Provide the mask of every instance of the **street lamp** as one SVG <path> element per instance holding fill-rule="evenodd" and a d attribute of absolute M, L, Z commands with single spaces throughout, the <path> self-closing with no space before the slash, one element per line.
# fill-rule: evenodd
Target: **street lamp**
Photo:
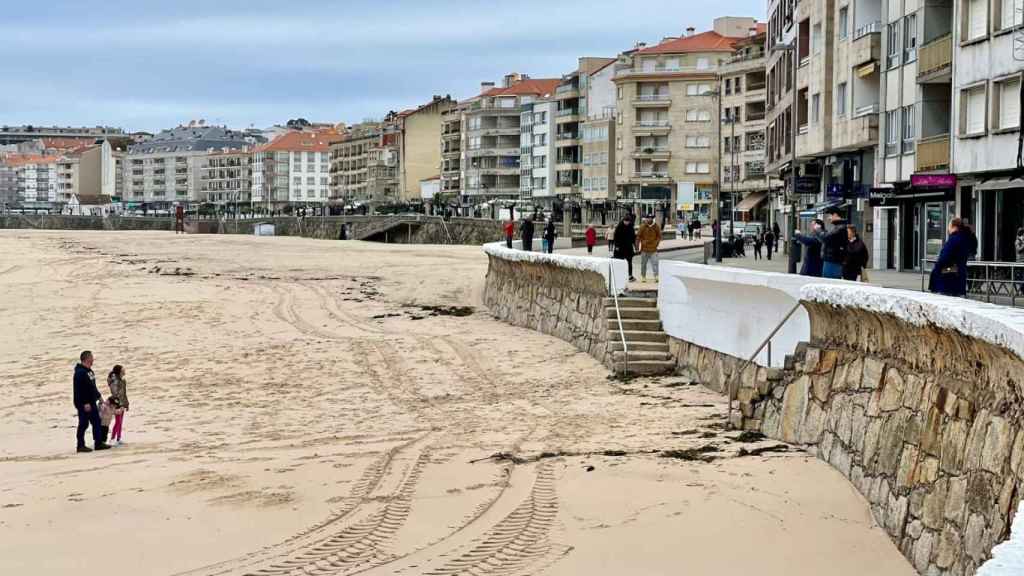
<path fill-rule="evenodd" d="M 717 115 L 720 121 L 717 125 L 717 159 L 716 168 L 717 174 L 715 179 L 716 183 L 716 196 L 713 203 L 714 211 L 712 219 L 718 222 L 717 231 L 713 238 L 715 261 L 721 264 L 722 260 L 722 222 L 721 218 L 722 188 L 721 184 L 722 150 L 722 104 L 721 91 L 720 86 L 713 90 L 704 92 L 703 96 L 712 96 L 716 98 L 717 102 Z M 734 226 L 733 222 L 730 222 L 730 229 Z"/>
<path fill-rule="evenodd" d="M 788 251 L 788 272 L 794 274 L 797 270 L 796 254 L 791 245 L 792 235 L 796 227 L 797 209 L 797 187 L 796 164 L 797 153 L 796 149 L 797 131 L 797 78 L 798 66 L 797 39 L 795 36 L 790 43 L 773 45 L 769 52 L 791 52 L 792 70 L 792 88 L 790 118 L 791 146 L 790 175 L 790 216 L 789 225 L 786 229 L 787 241 L 785 245 Z"/>

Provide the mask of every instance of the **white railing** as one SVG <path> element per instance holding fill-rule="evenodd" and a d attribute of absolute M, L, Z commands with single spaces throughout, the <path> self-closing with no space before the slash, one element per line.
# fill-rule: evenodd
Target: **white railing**
<path fill-rule="evenodd" d="M 645 102 L 660 102 L 664 101 L 667 102 L 671 99 L 669 94 L 662 94 L 639 94 L 637 100 Z"/>
<path fill-rule="evenodd" d="M 879 103 L 873 103 L 871 104 L 862 106 L 855 108 L 853 116 L 854 118 L 867 115 L 873 114 L 878 112 L 879 108 Z"/>
<path fill-rule="evenodd" d="M 872 33 L 881 32 L 882 24 L 880 20 L 876 20 L 876 21 L 868 23 L 856 28 L 853 38 L 855 40 Z"/>
<path fill-rule="evenodd" d="M 669 127 L 670 125 L 668 120 L 639 120 L 636 125 L 642 128 L 652 128 Z"/>
<path fill-rule="evenodd" d="M 615 282 L 615 276 L 612 262 L 610 260 L 609 265 L 609 290 L 612 295 L 616 312 L 616 316 L 618 324 L 620 338 L 623 348 L 623 376 L 628 376 L 628 346 L 625 338 L 620 308 L 617 295 L 618 291 Z M 613 365 L 614 363 L 614 353 L 613 355 Z"/>

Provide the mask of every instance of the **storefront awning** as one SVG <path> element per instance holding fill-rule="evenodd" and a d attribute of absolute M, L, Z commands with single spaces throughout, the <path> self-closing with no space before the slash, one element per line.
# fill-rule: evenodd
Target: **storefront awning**
<path fill-rule="evenodd" d="M 975 190 L 1002 190 L 1024 188 L 1024 179 L 996 178 L 978 184 L 975 188 Z"/>
<path fill-rule="evenodd" d="M 768 195 L 768 191 L 757 191 L 749 194 L 738 203 L 735 209 L 738 212 L 750 212 L 766 200 Z"/>

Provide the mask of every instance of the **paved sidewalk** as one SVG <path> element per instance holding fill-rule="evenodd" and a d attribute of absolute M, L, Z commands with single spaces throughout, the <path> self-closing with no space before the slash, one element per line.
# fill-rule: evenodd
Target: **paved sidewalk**
<path fill-rule="evenodd" d="M 703 255 L 701 248 L 704 244 L 703 240 L 668 239 L 662 241 L 659 245 L 658 254 L 683 250 L 689 250 L 697 254 Z M 591 255 L 597 257 L 610 257 L 610 253 L 607 241 L 600 238 Z M 568 255 L 584 256 L 588 255 L 586 246 L 569 249 L 556 249 L 554 253 Z M 639 254 L 636 261 L 637 265 L 639 261 Z"/>

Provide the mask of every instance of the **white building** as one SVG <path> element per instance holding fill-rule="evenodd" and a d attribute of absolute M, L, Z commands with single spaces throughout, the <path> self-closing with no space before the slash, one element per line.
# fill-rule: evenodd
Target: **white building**
<path fill-rule="evenodd" d="M 530 210 L 535 207 L 551 211 L 555 197 L 555 141 L 553 127 L 557 105 L 554 100 L 543 99 L 522 105 L 522 111 L 520 117 L 520 203 L 520 210 Z"/>
<path fill-rule="evenodd" d="M 341 136 L 333 129 L 289 131 L 267 144 L 256 148 L 252 158 L 252 202 L 279 205 L 285 203 L 305 203 L 326 204 L 329 196 L 330 162 L 330 145 Z"/>

